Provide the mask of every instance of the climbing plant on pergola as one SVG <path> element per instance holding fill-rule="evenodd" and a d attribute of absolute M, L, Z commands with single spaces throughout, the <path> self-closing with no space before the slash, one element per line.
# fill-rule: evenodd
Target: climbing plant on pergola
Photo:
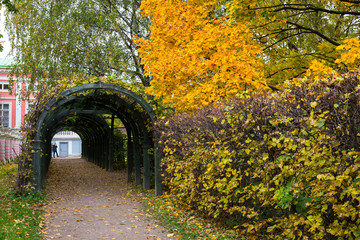
<path fill-rule="evenodd" d="M 44 181 L 51 159 L 51 139 L 58 131 L 69 130 L 76 132 L 82 138 L 82 156 L 89 161 L 94 163 L 110 171 L 113 169 L 114 118 L 119 118 L 125 127 L 128 141 L 127 148 L 127 158 L 128 180 L 131 181 L 131 175 L 135 173 L 135 183 L 139 184 L 143 183 L 143 189 L 150 189 L 151 183 L 151 175 L 154 174 L 155 195 L 159 195 L 163 192 L 161 188 L 160 159 L 157 143 L 153 140 L 154 136 L 152 129 L 156 117 L 150 105 L 140 96 L 122 87 L 110 84 L 109 85 L 101 82 L 81 85 L 64 91 L 48 102 L 40 115 L 36 124 L 36 132 L 33 147 L 32 164 L 33 162 L 33 177 L 35 190 L 39 191 L 43 188 Z M 111 125 L 102 116 L 111 116 Z"/>

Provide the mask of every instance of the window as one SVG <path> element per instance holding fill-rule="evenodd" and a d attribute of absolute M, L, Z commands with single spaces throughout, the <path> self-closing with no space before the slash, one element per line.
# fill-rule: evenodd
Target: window
<path fill-rule="evenodd" d="M 10 104 L 0 104 L 0 126 L 5 127 L 10 127 L 10 117 L 9 119 L 10 113 Z"/>
<path fill-rule="evenodd" d="M 7 83 L 0 83 L 0 91 L 5 92 L 6 90 L 7 92 L 9 88 L 9 84 Z"/>

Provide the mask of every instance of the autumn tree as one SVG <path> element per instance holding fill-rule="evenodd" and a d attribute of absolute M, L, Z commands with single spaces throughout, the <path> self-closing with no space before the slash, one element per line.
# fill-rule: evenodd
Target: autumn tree
<path fill-rule="evenodd" d="M 25 76 L 30 77 L 31 83 L 45 80 L 48 85 L 53 84 L 55 79 L 62 77 L 70 78 L 75 75 L 90 76 L 107 76 L 111 75 L 121 78 L 131 79 L 142 82 L 145 86 L 149 85 L 150 78 L 144 75 L 144 71 L 139 59 L 137 50 L 132 41 L 133 36 L 147 37 L 148 31 L 149 19 L 141 17 L 139 11 L 140 1 L 134 0 L 74 0 L 64 1 L 42 0 L 16 1 L 17 14 L 8 13 L 7 25 L 16 63 L 12 73 L 17 77 Z"/>
<path fill-rule="evenodd" d="M 226 7 L 232 18 L 241 22 L 246 20 L 255 40 L 262 45 L 266 62 L 264 69 L 266 78 L 272 78 L 274 82 L 279 83 L 287 79 L 299 77 L 303 76 L 307 71 L 313 60 L 320 62 L 324 62 L 327 66 L 336 68 L 335 60 L 340 57 L 340 52 L 335 50 L 346 38 L 354 38 L 359 36 L 359 29 L 360 1 L 344 0 L 318 0 L 314 1 L 304 0 L 292 0 L 288 1 L 280 0 L 246 0 L 242 1 L 236 0 L 232 0 L 227 3 Z"/>
<path fill-rule="evenodd" d="M 245 89 L 252 89 L 265 87 L 262 71 L 262 62 L 259 56 L 261 52 L 260 46 L 251 40 L 252 36 L 247 26 L 241 22 L 233 23 L 224 15 L 224 5 L 220 2 L 209 0 L 172 1 L 162 0 L 147 0 L 142 2 L 143 15 L 151 17 L 152 21 L 150 29 L 151 33 L 149 39 L 138 39 L 139 52 L 145 66 L 146 74 L 152 77 L 151 87 L 147 90 L 158 99 L 174 104 L 178 111 L 198 108 L 218 101 L 226 97 L 234 96 Z"/>
<path fill-rule="evenodd" d="M 1 0 L 0 5 L 2 6 L 0 7 L 5 7 L 8 11 L 15 12 L 16 12 L 16 8 L 14 4 L 13 5 L 12 1 L 8 0 Z"/>

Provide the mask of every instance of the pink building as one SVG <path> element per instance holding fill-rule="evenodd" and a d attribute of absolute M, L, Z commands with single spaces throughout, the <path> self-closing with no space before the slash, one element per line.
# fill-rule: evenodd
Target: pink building
<path fill-rule="evenodd" d="M 18 131 L 14 131 L 7 129 L 0 128 L 0 165 L 8 162 L 12 160 L 17 156 L 19 155 L 21 151 L 20 147 L 21 143 L 21 135 Z"/>
<path fill-rule="evenodd" d="M 19 86 L 14 85 L 12 89 L 12 93 L 9 93 L 10 82 L 9 81 L 9 71 L 13 60 L 10 58 L 0 58 L 0 164 L 17 156 L 20 152 L 21 136 L 20 129 L 24 122 L 24 117 L 30 106 L 29 102 L 30 102 L 34 99 L 30 96 L 29 101 L 21 100 L 16 93 L 20 93 L 21 91 L 26 90 L 26 83 L 24 83 Z M 72 132 L 60 133 L 54 135 L 53 142 L 56 142 L 59 147 L 58 151 L 62 157 L 71 156 L 81 156 L 81 141 L 79 136 Z"/>
<path fill-rule="evenodd" d="M 15 94 L 10 94 L 9 91 L 10 84 L 9 81 L 9 69 L 12 63 L 12 59 L 0 58 L 0 126 L 4 128 L 19 129 L 24 122 L 24 116 L 26 112 L 27 108 L 27 102 L 18 98 Z M 20 91 L 25 86 L 24 85 L 18 88 L 15 85 L 13 88 L 13 93 Z"/>
<path fill-rule="evenodd" d="M 20 152 L 21 137 L 20 128 L 24 121 L 24 117 L 27 105 L 26 101 L 22 101 L 14 94 L 10 94 L 9 91 L 10 84 L 9 81 L 9 68 L 12 63 L 12 59 L 8 59 L 0 58 L 0 164 L 12 159 L 17 156 Z M 14 88 L 13 91 L 18 91 L 19 89 Z"/>

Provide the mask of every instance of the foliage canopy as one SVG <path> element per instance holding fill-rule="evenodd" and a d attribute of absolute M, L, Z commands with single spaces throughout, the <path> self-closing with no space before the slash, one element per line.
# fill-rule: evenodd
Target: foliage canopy
<path fill-rule="evenodd" d="M 227 97 L 234 96 L 239 92 L 247 88 L 260 88 L 264 87 L 262 71 L 262 62 L 259 56 L 261 52 L 260 46 L 251 40 L 252 36 L 247 26 L 243 23 L 232 24 L 222 13 L 222 6 L 213 0 L 201 1 L 194 0 L 188 1 L 147 0 L 142 2 L 143 16 L 151 16 L 152 21 L 150 39 L 138 39 L 139 51 L 146 68 L 146 74 L 153 77 L 149 92 L 162 99 L 166 102 L 173 102 L 178 110 L 187 110 L 193 108 L 202 107 Z"/>
<path fill-rule="evenodd" d="M 256 41 L 262 45 L 266 62 L 265 67 L 265 76 L 272 79 L 276 83 L 281 83 L 288 79 L 304 76 L 308 68 L 313 60 L 321 61 L 325 61 L 328 66 L 332 67 L 336 67 L 335 60 L 339 57 L 339 53 L 335 51 L 336 47 L 340 45 L 347 38 L 355 38 L 359 36 L 359 28 L 360 2 L 349 0 L 327 0 L 323 1 L 295 0 L 286 1 L 280 0 L 267 0 L 263 1 L 253 0 L 234 0 L 228 1 L 227 6 L 230 16 L 238 21 L 247 21 Z"/>
<path fill-rule="evenodd" d="M 241 1 L 237 0 L 225 1 L 220 0 L 162 1 L 147 0 L 142 3 L 143 15 L 152 17 L 151 34 L 149 38 L 138 41 L 143 62 L 146 66 L 147 74 L 154 77 L 149 92 L 165 101 L 174 103 L 179 111 L 204 106 L 223 98 L 235 95 L 249 86 L 258 89 L 265 85 L 280 85 L 286 80 L 302 77 L 309 73 L 308 68 L 314 69 L 317 65 L 329 70 L 349 69 L 354 66 L 354 59 L 358 57 L 353 55 L 359 33 L 359 23 L 360 6 L 358 1 L 335 0 L 321 1 L 295 0 L 288 1 L 276 0 L 247 0 Z M 352 62 L 349 66 L 347 61 Z"/>
<path fill-rule="evenodd" d="M 27 76 L 32 83 L 45 81 L 49 85 L 54 84 L 54 80 L 64 77 L 71 79 L 74 75 L 91 76 L 108 76 L 113 75 L 119 78 L 131 79 L 142 82 L 145 86 L 149 85 L 150 78 L 144 76 L 136 48 L 131 40 L 135 36 L 147 37 L 148 31 L 149 19 L 140 17 L 139 9 L 140 1 L 118 0 L 101 1 L 83 0 L 57 1 L 48 0 L 42 1 L 25 0 L 16 2 L 17 14 L 8 13 L 7 27 L 13 50 L 16 52 L 15 58 L 16 62 L 12 73 L 18 77 Z"/>
<path fill-rule="evenodd" d="M 9 15 L 8 27 L 13 48 L 16 53 L 16 64 L 13 70 L 14 76 L 29 76 L 32 83 L 46 79 L 48 84 L 53 84 L 55 79 L 62 77 L 70 79 L 75 75 L 90 76 L 106 76 L 113 75 L 119 78 L 140 80 L 144 86 L 150 86 L 148 93 L 154 94 L 156 98 L 174 104 L 178 111 L 201 107 L 229 96 L 234 96 L 245 89 L 261 89 L 269 85 L 281 84 L 286 80 L 304 76 L 313 63 L 337 70 L 349 68 L 347 60 L 336 60 L 344 59 L 346 52 L 351 50 L 359 34 L 359 23 L 360 5 L 359 1 L 343 0 L 311 1 L 305 0 L 261 0 L 192 0 L 188 1 L 146 0 L 142 1 L 126 0 L 93 1 L 89 0 L 52 1 L 34 1 L 27 0 L 15 2 L 18 13 Z M 343 52 L 339 51 L 340 45 L 347 46 L 342 48 Z M 140 16 L 140 5 L 144 17 Z M 352 55 L 346 57 L 350 60 Z"/>

